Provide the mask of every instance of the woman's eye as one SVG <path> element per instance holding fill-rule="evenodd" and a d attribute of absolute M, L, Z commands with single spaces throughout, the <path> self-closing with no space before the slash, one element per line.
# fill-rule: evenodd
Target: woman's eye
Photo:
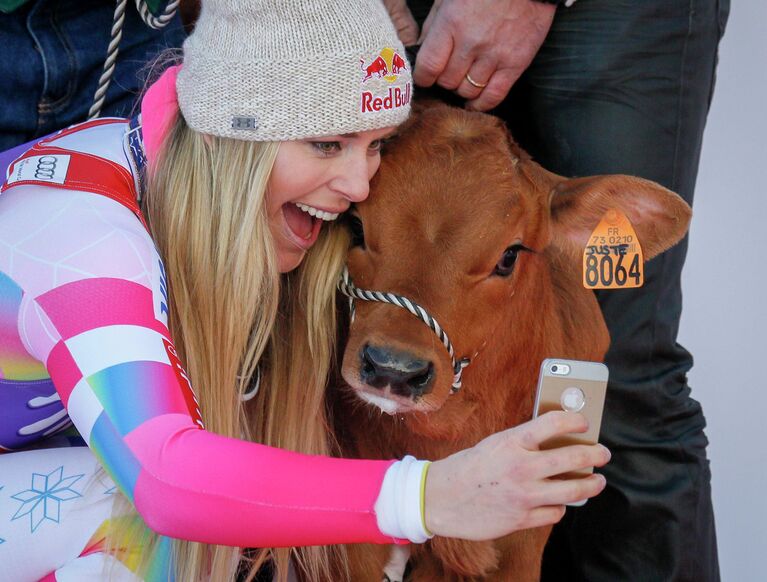
<path fill-rule="evenodd" d="M 377 152 L 381 151 L 382 148 L 386 140 L 382 139 L 378 139 L 373 141 L 372 141 L 368 147 L 369 151 Z"/>
<path fill-rule="evenodd" d="M 341 146 L 340 142 L 336 141 L 314 141 L 316 142 L 311 142 L 314 148 L 321 153 L 326 155 L 334 153 L 341 150 Z"/>
<path fill-rule="evenodd" d="M 364 232 L 362 222 L 360 218 L 353 214 L 348 214 L 346 222 L 350 230 L 352 241 L 351 240 L 352 247 L 359 247 L 363 249 L 365 248 Z"/>
<path fill-rule="evenodd" d="M 500 259 L 497 263 L 493 272 L 492 275 L 503 277 L 509 277 L 513 271 L 519 252 L 523 250 L 528 250 L 522 244 L 514 244 L 506 249 Z"/>

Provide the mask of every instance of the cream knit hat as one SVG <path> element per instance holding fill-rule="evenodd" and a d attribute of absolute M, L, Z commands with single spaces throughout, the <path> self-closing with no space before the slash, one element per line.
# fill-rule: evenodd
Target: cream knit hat
<path fill-rule="evenodd" d="M 177 81 L 179 106 L 189 126 L 199 132 L 250 141 L 279 141 L 348 133 L 397 125 L 407 119 L 412 91 L 410 69 L 401 43 L 385 9 L 379 0 L 202 0 L 202 10 L 193 32 L 183 44 L 184 60 Z"/>

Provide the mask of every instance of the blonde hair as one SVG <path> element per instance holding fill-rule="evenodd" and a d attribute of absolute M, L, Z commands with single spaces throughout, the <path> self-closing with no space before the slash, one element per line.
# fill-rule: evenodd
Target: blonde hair
<path fill-rule="evenodd" d="M 330 454 L 334 449 L 326 415 L 324 392 L 334 355 L 336 331 L 335 286 L 344 261 L 349 239 L 341 228 L 324 226 L 319 239 L 296 271 L 280 276 L 265 207 L 267 184 L 280 144 L 249 142 L 202 135 L 190 129 L 180 114 L 149 177 L 145 211 L 155 243 L 165 263 L 169 284 L 170 304 L 169 327 L 178 352 L 190 376 L 200 404 L 207 431 L 310 454 Z M 291 558 L 300 578 L 314 582 L 348 579 L 342 547 L 307 547 L 253 550 L 247 557 L 250 569 L 247 579 L 252 581 L 259 567 L 271 559 L 280 581 L 286 581 Z M 176 580 L 234 580 L 241 557 L 241 549 L 174 540 L 173 547 Z M 245 408 L 240 398 L 260 366 L 262 382 L 257 396 Z M 159 542 L 155 534 L 142 556 L 141 571 L 147 571 Z"/>

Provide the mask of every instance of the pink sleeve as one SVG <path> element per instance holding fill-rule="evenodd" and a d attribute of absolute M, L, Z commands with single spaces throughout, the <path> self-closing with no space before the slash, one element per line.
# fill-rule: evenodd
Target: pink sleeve
<path fill-rule="evenodd" d="M 308 456 L 211 434 L 198 425 L 196 401 L 168 333 L 164 270 L 149 236 L 129 210 L 102 196 L 42 189 L 25 199 L 21 207 L 30 212 L 55 212 L 58 203 L 63 209 L 54 230 L 40 239 L 35 258 L 60 255 L 62 247 L 79 262 L 67 271 L 67 276 L 40 274 L 38 263 L 18 256 L 15 273 L 27 296 L 23 317 L 28 351 L 44 363 L 74 424 L 109 473 L 151 528 L 168 536 L 202 542 L 239 546 L 283 546 L 396 541 L 378 531 L 374 506 L 390 462 L 334 459 Z"/>
<path fill-rule="evenodd" d="M 261 547 L 366 542 L 394 542 L 379 532 L 373 508 L 385 473 L 391 462 L 336 459 L 304 455 L 218 436 L 195 428 L 184 415 L 168 416 L 151 419 L 126 438 L 129 448 L 142 451 L 143 466 L 136 485 L 135 504 L 151 528 L 166 535 L 219 544 Z"/>

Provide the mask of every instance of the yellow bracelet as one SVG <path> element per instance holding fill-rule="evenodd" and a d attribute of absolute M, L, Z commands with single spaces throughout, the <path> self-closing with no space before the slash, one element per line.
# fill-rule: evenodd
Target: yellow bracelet
<path fill-rule="evenodd" d="M 423 469 L 420 488 L 420 501 L 421 517 L 423 528 L 426 533 L 430 538 L 435 535 L 429 531 L 426 525 L 425 518 L 425 492 L 426 480 L 428 472 L 431 462 L 426 462 Z"/>

